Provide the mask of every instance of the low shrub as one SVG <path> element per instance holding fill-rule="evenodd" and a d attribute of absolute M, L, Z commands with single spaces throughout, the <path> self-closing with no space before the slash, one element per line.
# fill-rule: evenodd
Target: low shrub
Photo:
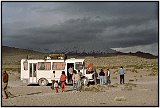
<path fill-rule="evenodd" d="M 136 87 L 137 85 L 138 84 L 130 83 L 125 83 L 125 86 L 129 86 Z"/>
<path fill-rule="evenodd" d="M 126 99 L 123 95 L 122 97 L 116 97 L 115 96 L 114 101 L 126 101 Z"/>
<path fill-rule="evenodd" d="M 138 73 L 138 71 L 134 68 L 130 71 L 133 72 Z"/>
<path fill-rule="evenodd" d="M 87 91 L 100 92 L 104 92 L 107 88 L 106 89 L 105 85 L 102 85 L 99 84 L 95 85 L 91 85 L 88 87 L 89 86 L 84 86 L 82 87 L 82 91 Z"/>
<path fill-rule="evenodd" d="M 131 82 L 135 80 L 131 79 L 128 81 Z"/>
<path fill-rule="evenodd" d="M 111 85 L 111 87 L 118 87 L 119 84 L 117 83 L 113 83 L 115 84 Z"/>

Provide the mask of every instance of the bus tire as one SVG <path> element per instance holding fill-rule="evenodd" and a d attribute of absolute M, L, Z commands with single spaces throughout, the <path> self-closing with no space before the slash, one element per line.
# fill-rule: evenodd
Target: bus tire
<path fill-rule="evenodd" d="M 44 78 L 40 78 L 38 82 L 38 83 L 40 86 L 44 86 L 48 85 L 48 80 Z"/>

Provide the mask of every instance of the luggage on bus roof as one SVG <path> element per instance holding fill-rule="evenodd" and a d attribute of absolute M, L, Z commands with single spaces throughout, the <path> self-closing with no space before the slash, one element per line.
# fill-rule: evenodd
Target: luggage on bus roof
<path fill-rule="evenodd" d="M 64 54 L 49 54 L 49 57 L 51 57 L 51 59 L 66 59 L 68 57 Z"/>

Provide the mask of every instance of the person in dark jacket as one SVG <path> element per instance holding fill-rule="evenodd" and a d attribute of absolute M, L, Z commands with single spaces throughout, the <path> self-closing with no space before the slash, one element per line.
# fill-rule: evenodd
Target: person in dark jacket
<path fill-rule="evenodd" d="M 54 89 L 55 77 L 55 72 L 54 70 L 52 75 L 51 78 L 52 83 L 51 88 Z"/>
<path fill-rule="evenodd" d="M 96 69 L 94 69 L 93 77 L 95 86 L 97 84 L 97 80 L 98 74 L 96 71 Z"/>
<path fill-rule="evenodd" d="M 2 93 L 3 99 L 8 99 L 8 96 L 6 90 L 7 92 L 8 79 L 9 79 L 8 75 L 6 71 L 3 71 L 3 80 L 2 89 Z"/>
<path fill-rule="evenodd" d="M 102 84 L 103 86 L 104 82 L 104 78 L 105 74 L 102 68 L 99 74 L 100 78 L 100 84 Z"/>

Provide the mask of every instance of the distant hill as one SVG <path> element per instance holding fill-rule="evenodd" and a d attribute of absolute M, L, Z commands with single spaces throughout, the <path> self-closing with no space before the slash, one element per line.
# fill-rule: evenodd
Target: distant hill
<path fill-rule="evenodd" d="M 28 58 L 27 57 L 31 59 L 31 58 L 36 59 L 43 59 L 46 55 L 47 57 L 48 53 L 44 53 L 36 51 L 26 49 L 14 48 L 15 47 L 2 46 L 2 64 L 5 65 L 9 65 L 13 64 L 20 65 L 20 60 L 24 58 Z M 155 59 L 159 57 L 157 56 L 155 56 L 151 54 L 147 53 L 139 52 L 141 51 L 134 53 L 130 53 L 132 52 L 128 53 L 116 52 L 112 53 L 98 52 L 94 52 L 94 51 L 89 53 L 81 52 L 83 53 L 69 52 L 67 54 L 68 58 L 70 57 L 87 56 L 91 56 L 98 57 L 102 56 L 107 57 L 111 56 L 124 55 L 136 56 L 149 59 Z"/>
<path fill-rule="evenodd" d="M 119 51 L 112 53 L 99 52 L 95 52 L 85 53 L 86 52 L 80 53 L 73 53 L 71 52 L 66 55 L 75 56 L 87 56 L 102 57 L 107 57 L 121 55 L 126 55 L 135 56 L 148 59 L 155 59 L 159 57 L 154 55 L 153 55 L 149 53 L 146 53 L 138 51 L 139 52 L 134 53 L 130 52 L 128 53 L 118 52 Z"/>
<path fill-rule="evenodd" d="M 6 65 L 15 64 L 19 65 L 20 64 L 20 60 L 29 57 L 27 58 L 41 59 L 39 58 L 43 59 L 44 57 L 44 56 L 48 55 L 48 54 L 35 51 L 31 50 L 17 48 L 5 46 L 2 46 L 2 63 L 3 65 L 8 64 Z"/>
<path fill-rule="evenodd" d="M 135 52 L 137 53 L 131 53 L 133 52 L 126 53 L 118 52 L 115 54 L 120 55 L 127 55 L 136 56 L 148 59 L 155 59 L 159 57 L 154 55 L 153 55 L 149 53 L 145 53 L 140 51 Z"/>

